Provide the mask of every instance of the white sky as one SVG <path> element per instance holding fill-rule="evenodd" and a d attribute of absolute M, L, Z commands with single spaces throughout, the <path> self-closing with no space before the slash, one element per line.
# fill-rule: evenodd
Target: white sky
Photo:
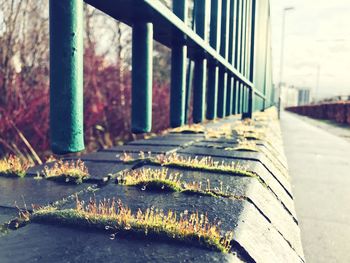
<path fill-rule="evenodd" d="M 315 89 L 317 81 L 317 65 L 320 64 L 320 88 L 318 92 L 319 97 L 323 97 L 337 95 L 350 95 L 350 0 L 270 0 L 271 5 L 272 27 L 272 43 L 273 57 L 274 79 L 275 83 L 279 81 L 282 13 L 283 8 L 292 6 L 296 9 L 288 12 L 286 20 L 286 35 L 284 69 L 284 81 L 291 85 Z"/>

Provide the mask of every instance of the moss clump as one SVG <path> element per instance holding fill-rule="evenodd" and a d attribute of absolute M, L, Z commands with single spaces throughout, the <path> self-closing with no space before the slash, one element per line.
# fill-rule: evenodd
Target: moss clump
<path fill-rule="evenodd" d="M 28 168 L 33 164 L 27 160 L 24 160 L 18 157 L 11 155 L 9 156 L 4 158 L 0 160 L 0 176 L 9 177 L 22 177 L 26 176 L 26 172 Z"/>
<path fill-rule="evenodd" d="M 89 174 L 88 170 L 83 161 L 79 160 L 75 161 L 74 160 L 65 162 L 61 160 L 59 160 L 50 168 L 47 166 L 44 167 L 43 174 L 45 179 L 59 181 L 59 182 L 79 184 L 83 182 L 83 180 L 85 180 L 89 178 Z"/>
<path fill-rule="evenodd" d="M 185 125 L 181 127 L 175 128 L 170 130 L 170 132 L 175 133 L 182 133 L 193 134 L 204 133 L 206 130 L 204 126 L 200 124 L 193 124 L 191 125 Z"/>
<path fill-rule="evenodd" d="M 243 176 L 256 177 L 255 174 L 244 169 L 245 168 L 236 163 L 232 162 L 229 164 L 225 164 L 224 162 L 214 161 L 212 157 L 186 157 L 175 154 L 168 155 L 159 155 L 152 161 L 163 166 L 185 168 L 193 170 L 200 170 L 218 173 L 226 173 Z"/>
<path fill-rule="evenodd" d="M 127 163 L 132 163 L 138 161 L 146 161 L 150 163 L 157 164 L 168 167 L 183 168 L 193 170 L 206 171 L 216 173 L 221 173 L 237 175 L 241 176 L 254 177 L 258 177 L 255 173 L 248 171 L 242 166 L 236 163 L 232 162 L 229 164 L 225 164 L 224 162 L 214 161 L 212 157 L 204 157 L 200 158 L 196 156 L 197 157 L 187 157 L 181 156 L 175 153 L 167 155 L 163 154 L 158 155 L 155 157 L 149 157 L 134 159 L 126 153 L 124 153 L 124 157 L 120 159 Z M 139 156 L 144 156 L 144 154 L 142 155 L 140 154 Z"/>
<path fill-rule="evenodd" d="M 183 176 L 179 173 L 172 173 L 168 174 L 168 170 L 163 168 L 164 169 L 148 169 L 141 169 L 124 172 L 117 180 L 117 183 L 123 185 L 140 187 L 143 191 L 147 190 L 152 191 L 157 191 L 178 192 L 189 195 L 196 195 L 216 197 L 231 198 L 239 199 L 240 197 L 233 196 L 229 191 L 228 185 L 225 191 L 221 180 L 219 186 L 212 189 L 210 179 L 207 179 L 205 183 L 199 182 L 194 181 L 189 183 L 180 180 Z"/>
<path fill-rule="evenodd" d="M 173 191 L 181 191 L 182 187 L 181 188 L 180 175 L 178 174 L 174 174 L 168 175 L 167 169 L 139 169 L 137 170 L 133 170 L 122 173 L 120 177 L 117 180 L 118 183 L 128 186 L 138 186 L 142 189 L 156 190 Z"/>
<path fill-rule="evenodd" d="M 171 210 L 164 212 L 160 209 L 149 208 L 143 211 L 140 208 L 135 214 L 119 200 L 112 199 L 108 199 L 98 202 L 94 199 L 90 199 L 87 205 L 77 199 L 76 207 L 73 209 L 60 210 L 53 208 L 46 208 L 35 211 L 30 219 L 35 222 L 42 222 L 55 223 L 84 228 L 91 228 L 103 230 L 107 230 L 112 233 L 111 238 L 115 237 L 116 233 L 132 237 L 141 237 L 159 240 L 175 241 L 193 245 L 202 246 L 218 251 L 225 252 L 229 252 L 231 248 L 232 232 L 227 232 L 222 235 L 218 224 L 209 222 L 207 215 L 185 211 L 183 213 L 177 214 Z"/>

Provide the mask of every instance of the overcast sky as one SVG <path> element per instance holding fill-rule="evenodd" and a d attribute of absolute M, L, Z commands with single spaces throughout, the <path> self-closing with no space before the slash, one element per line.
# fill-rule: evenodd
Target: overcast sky
<path fill-rule="evenodd" d="M 274 77 L 275 82 L 279 82 L 281 34 L 282 14 L 283 8 L 293 6 L 296 10 L 288 12 L 286 20 L 286 36 L 284 70 L 284 81 L 292 85 L 304 87 L 309 87 L 315 89 L 317 81 L 317 65 L 320 65 L 320 88 L 318 93 L 320 97 L 339 95 L 350 95 L 350 0 L 270 0 L 271 4 L 272 28 L 272 41 Z"/>

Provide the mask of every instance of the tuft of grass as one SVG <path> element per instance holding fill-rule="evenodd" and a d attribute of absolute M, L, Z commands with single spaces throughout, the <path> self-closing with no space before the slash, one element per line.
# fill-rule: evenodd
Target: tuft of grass
<path fill-rule="evenodd" d="M 244 140 L 240 140 L 238 143 L 238 145 L 234 147 L 228 147 L 224 149 L 227 151 L 246 151 L 255 152 L 259 152 L 259 150 L 255 142 L 253 141 Z"/>
<path fill-rule="evenodd" d="M 177 173 L 172 174 L 168 175 L 168 169 L 149 169 L 151 168 L 146 169 L 144 168 L 142 169 L 133 170 L 122 173 L 121 176 L 117 179 L 119 184 L 130 186 L 138 186 L 145 190 L 146 189 L 170 191 L 181 191 L 182 189 L 181 183 L 180 181 L 181 175 Z"/>
<path fill-rule="evenodd" d="M 224 182 L 220 181 L 218 186 L 213 188 L 211 184 L 210 179 L 207 179 L 205 183 L 193 181 L 194 182 L 189 182 L 181 181 L 182 174 L 178 173 L 168 173 L 168 169 L 163 168 L 159 169 L 144 168 L 142 169 L 133 170 L 122 173 L 120 177 L 117 179 L 117 183 L 123 185 L 140 187 L 141 190 L 160 191 L 175 192 L 179 192 L 190 195 L 196 195 L 229 198 L 242 199 L 234 195 L 229 192 L 230 187 L 228 186 L 224 189 L 223 183 Z"/>
<path fill-rule="evenodd" d="M 190 125 L 186 125 L 176 128 L 171 129 L 170 132 L 175 133 L 194 133 L 192 134 L 204 133 L 206 130 L 204 126 L 200 124 L 194 124 Z"/>
<path fill-rule="evenodd" d="M 68 183 L 72 183 L 79 184 L 83 182 L 83 180 L 87 179 L 89 178 L 89 174 L 88 170 L 83 161 L 79 160 L 73 161 L 75 160 L 69 161 L 58 160 L 53 166 L 54 167 L 49 168 L 48 166 L 45 166 L 43 171 L 44 177 L 45 179 L 58 181 Z"/>
<path fill-rule="evenodd" d="M 127 163 L 130 163 L 141 160 L 143 161 L 147 161 L 151 163 L 169 167 L 187 168 L 187 169 L 204 171 L 221 173 L 225 173 L 243 176 L 257 177 L 255 173 L 246 170 L 243 166 L 238 164 L 239 163 L 231 162 L 229 165 L 223 162 L 216 161 L 211 157 L 208 156 L 204 157 L 187 157 L 176 154 L 178 153 L 166 154 L 160 154 L 154 157 L 146 156 L 141 152 L 138 159 L 134 159 L 130 154 L 124 153 L 124 156 L 119 159 Z"/>
<path fill-rule="evenodd" d="M 181 156 L 175 153 L 168 155 L 159 155 L 152 161 L 163 166 L 175 167 L 207 171 L 211 172 L 226 173 L 244 176 L 257 177 L 254 173 L 248 171 L 242 166 L 237 163 L 233 162 L 229 164 L 223 162 L 216 161 L 211 157 L 189 157 Z"/>
<path fill-rule="evenodd" d="M 129 155 L 125 153 L 128 157 L 127 158 L 128 162 L 126 163 L 131 163 L 139 161 L 146 161 L 151 164 L 155 164 L 167 167 L 181 168 L 185 168 L 191 170 L 203 171 L 215 173 L 219 173 L 230 174 L 240 176 L 251 177 L 255 178 L 266 187 L 268 186 L 256 173 L 249 171 L 243 166 L 236 163 L 232 161 L 232 162 L 228 164 L 223 162 L 216 161 L 211 157 L 205 157 L 199 158 L 198 156 L 194 157 L 189 157 L 181 156 L 176 153 L 168 154 L 170 155 L 162 154 L 158 155 L 155 157 L 150 157 L 144 158 L 134 159 Z"/>
<path fill-rule="evenodd" d="M 76 197 L 76 207 L 72 209 L 59 210 L 51 207 L 40 209 L 34 212 L 31 217 L 31 221 L 38 222 L 57 223 L 72 226 L 77 226 L 81 228 L 92 228 L 102 230 L 107 230 L 111 233 L 111 239 L 115 239 L 116 235 L 124 236 L 150 238 L 157 240 L 175 241 L 193 245 L 202 246 L 218 251 L 226 253 L 230 251 L 233 234 L 231 231 L 221 234 L 220 227 L 220 222 L 209 222 L 208 216 L 197 212 L 190 214 L 187 210 L 179 214 L 171 210 L 165 212 L 161 209 L 156 209 L 153 207 L 143 210 L 139 209 L 135 214 L 119 200 L 111 199 L 104 199 L 98 202 L 96 199 L 91 198 L 87 205 Z"/>
<path fill-rule="evenodd" d="M 4 158 L 0 160 L 0 176 L 11 177 L 24 177 L 26 174 L 27 169 L 33 165 L 30 161 L 22 159 L 13 155 L 9 156 Z"/>
<path fill-rule="evenodd" d="M 232 125 L 230 124 L 224 124 L 220 126 L 214 129 L 215 128 L 208 128 L 206 132 L 206 138 L 224 138 L 228 139 L 232 138 Z"/>

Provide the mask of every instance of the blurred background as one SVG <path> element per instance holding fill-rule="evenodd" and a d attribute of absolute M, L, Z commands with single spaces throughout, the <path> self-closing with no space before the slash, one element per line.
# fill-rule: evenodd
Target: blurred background
<path fill-rule="evenodd" d="M 275 100 L 281 99 L 282 107 L 302 105 L 324 101 L 350 100 L 350 79 L 347 71 L 350 67 L 350 23 L 348 16 L 350 9 L 350 2 L 346 0 L 329 1 L 325 0 L 291 0 L 287 1 L 271 0 L 273 67 L 274 82 L 276 90 Z M 30 158 L 30 146 L 41 158 L 50 155 L 49 146 L 49 39 L 48 0 L 0 0 L 0 156 L 10 153 Z M 91 151 L 112 146 L 134 138 L 130 132 L 131 74 L 131 28 L 109 17 L 90 6 L 85 5 L 85 46 L 84 81 L 85 139 L 87 151 Z M 154 65 L 153 70 L 154 78 L 153 99 L 153 132 L 159 132 L 169 127 L 169 83 L 171 50 L 155 42 L 154 47 Z M 162 0 L 168 8 L 172 8 L 172 0 Z M 191 10 L 193 6 L 193 1 L 189 1 Z M 192 22 L 190 11 L 189 27 Z"/>
<path fill-rule="evenodd" d="M 348 100 L 350 95 L 350 79 L 348 71 L 350 67 L 350 33 L 349 29 L 350 23 L 349 15 L 350 7 L 350 1 L 344 0 L 337 0 L 333 1 L 323 0 L 289 0 L 285 1 L 271 0 L 272 40 L 274 78 L 275 84 L 281 86 L 281 97 L 283 106 L 294 106 L 311 102 L 316 102 L 324 100 L 330 101 L 341 100 Z M 306 94 L 307 98 L 300 101 L 303 91 L 310 94 Z M 282 80 L 281 77 L 281 67 L 282 69 Z"/>

